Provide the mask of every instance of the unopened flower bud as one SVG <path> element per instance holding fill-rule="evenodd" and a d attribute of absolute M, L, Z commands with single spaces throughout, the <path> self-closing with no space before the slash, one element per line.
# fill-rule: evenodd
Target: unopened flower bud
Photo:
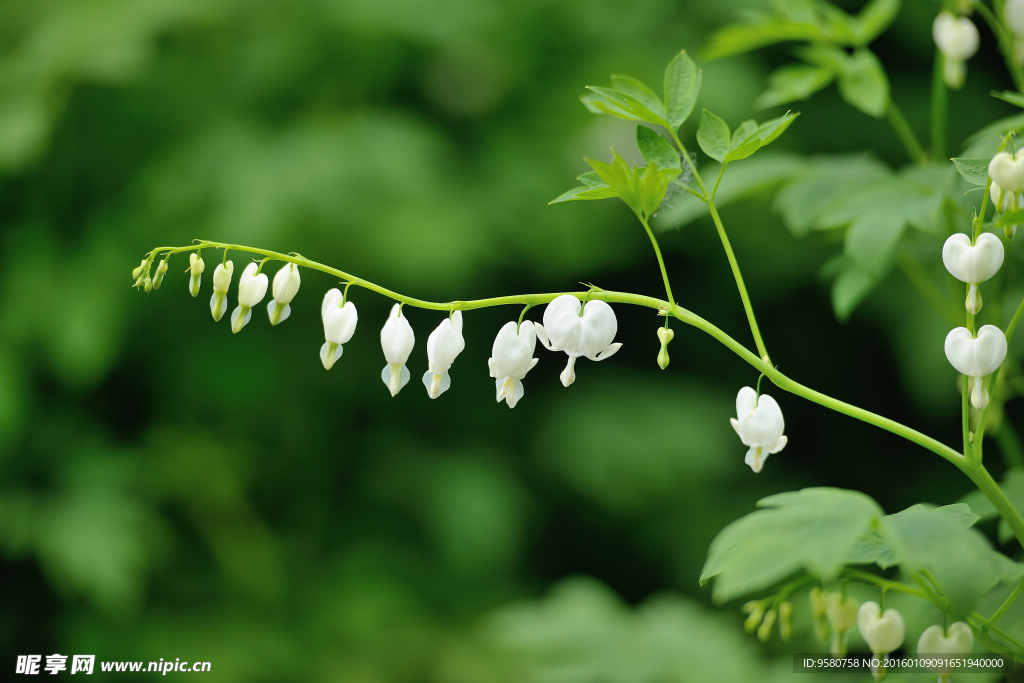
<path fill-rule="evenodd" d="M 267 309 L 269 318 L 272 325 L 276 325 L 282 322 L 290 316 L 290 303 L 300 288 L 301 280 L 298 267 L 292 263 L 288 263 L 278 271 L 274 278 L 273 285 L 273 300 L 268 303 Z"/>
<path fill-rule="evenodd" d="M 823 643 L 828 639 L 829 627 L 826 615 L 826 592 L 819 587 L 813 587 L 809 593 L 809 599 L 811 606 L 811 611 L 815 635 L 819 642 Z"/>
<path fill-rule="evenodd" d="M 142 276 L 143 272 L 144 273 L 147 261 L 146 259 L 142 259 L 140 265 L 132 271 L 132 278 L 138 281 Z"/>
<path fill-rule="evenodd" d="M 231 317 L 232 329 L 233 333 L 238 333 L 249 321 L 251 317 L 251 309 L 261 302 L 266 294 L 269 282 L 267 276 L 259 271 L 259 266 L 255 263 L 250 263 L 244 270 L 240 278 L 238 286 L 238 305 L 234 310 Z"/>
<path fill-rule="evenodd" d="M 777 614 L 776 610 L 769 610 L 766 614 L 762 623 L 757 631 L 757 638 L 762 642 L 767 642 L 770 638 L 773 627 L 777 618 Z"/>
<path fill-rule="evenodd" d="M 744 604 L 744 611 L 748 611 L 749 615 L 744 623 L 744 630 L 748 633 L 752 633 L 758 628 L 765 616 L 765 611 L 760 602 L 754 601 Z"/>
<path fill-rule="evenodd" d="M 233 261 L 227 261 L 226 263 L 218 264 L 214 271 L 213 280 L 213 293 L 210 303 L 212 315 L 215 321 L 219 321 L 226 310 L 226 297 L 233 275 Z"/>
<path fill-rule="evenodd" d="M 150 293 L 153 288 L 153 283 L 151 278 L 147 276 L 143 280 L 143 285 L 145 293 Z"/>
<path fill-rule="evenodd" d="M 780 604 L 778 609 L 779 615 L 779 630 L 780 636 L 783 641 L 787 641 L 791 638 L 793 630 L 792 623 L 793 605 L 790 601 L 785 601 Z"/>
<path fill-rule="evenodd" d="M 205 269 L 205 264 L 203 260 L 196 252 L 190 253 L 190 265 L 189 269 L 190 277 L 189 290 L 192 296 L 196 297 L 200 290 L 201 280 L 201 276 Z"/>
<path fill-rule="evenodd" d="M 674 331 L 666 327 L 659 327 L 657 333 L 658 337 L 661 342 L 661 347 L 657 359 L 659 367 L 664 370 L 668 366 L 670 361 L 667 347 L 669 342 L 674 338 Z"/>
<path fill-rule="evenodd" d="M 936 18 L 933 24 L 933 37 L 936 45 L 943 55 L 944 69 L 944 80 L 949 88 L 958 89 L 964 84 L 966 71 L 965 62 L 977 52 L 980 41 L 978 30 L 970 19 L 963 17 L 957 17 L 948 12 L 941 12 Z"/>
<path fill-rule="evenodd" d="M 168 270 L 167 260 L 164 257 L 159 263 L 152 281 L 152 285 L 153 289 L 159 289 L 162 283 L 163 278 Z"/>

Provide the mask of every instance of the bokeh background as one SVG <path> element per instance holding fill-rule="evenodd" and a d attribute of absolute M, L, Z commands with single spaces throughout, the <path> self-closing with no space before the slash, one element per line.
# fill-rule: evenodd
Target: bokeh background
<path fill-rule="evenodd" d="M 486 364 L 494 334 L 519 308 L 466 313 L 466 348 L 452 369 L 453 389 L 431 402 L 416 379 L 393 400 L 381 383 L 378 333 L 391 303 L 353 289 L 361 320 L 356 335 L 329 374 L 319 364 L 321 295 L 336 282 L 308 271 L 288 322 L 272 330 L 260 312 L 239 336 L 211 320 L 207 303 L 214 252 L 198 300 L 187 295 L 186 258 L 176 257 L 162 289 L 148 296 L 131 288 L 130 272 L 147 249 L 203 238 L 294 251 L 414 296 L 442 300 L 573 289 L 579 281 L 658 296 L 661 284 L 647 238 L 620 201 L 546 205 L 586 169 L 582 156 L 638 158 L 631 123 L 586 113 L 577 96 L 619 71 L 654 84 L 677 49 L 699 53 L 711 30 L 764 3 L 749 1 L 233 0 L 4 0 L 0 5 L 0 669 L 7 681 L 18 653 L 92 653 L 105 660 L 201 659 L 214 663 L 210 680 L 391 682 L 788 680 L 793 649 L 821 649 L 805 634 L 806 604 L 799 603 L 797 642 L 761 644 L 743 634 L 737 605 L 715 606 L 697 580 L 711 538 L 765 495 L 815 484 L 863 489 L 891 512 L 917 502 L 952 503 L 971 487 L 954 468 L 908 443 L 775 390 L 786 416 L 790 445 L 755 476 L 729 423 L 737 388 L 757 382 L 755 372 L 701 333 L 677 326 L 668 370 L 657 368 L 659 319 L 647 310 L 617 309 L 623 351 L 606 363 L 581 362 L 571 389 L 557 382 L 565 355 L 543 351 L 515 411 L 496 403 Z M 797 380 L 955 443 L 959 440 L 957 378 L 941 354 L 947 325 L 894 270 L 848 319 L 836 320 L 823 267 L 842 248 L 838 237 L 824 232 L 796 239 L 773 213 L 767 191 L 722 210 L 775 363 Z M 706 218 L 679 225 L 665 219 L 658 226 L 678 301 L 743 341 L 752 342 L 721 246 Z M 800 155 L 865 151 L 896 167 L 908 161 L 891 128 L 846 106 L 832 87 L 797 107 L 804 113 L 772 150 Z M 874 47 L 887 66 L 896 102 L 926 140 L 935 3 L 912 0 Z M 703 105 L 735 124 L 749 116 L 767 72 L 790 58 L 782 47 L 704 64 Z M 950 148 L 1012 108 L 987 94 L 1012 85 L 982 25 L 983 47 L 950 107 Z M 439 314 L 405 309 L 419 339 L 409 365 L 415 379 L 426 367 L 424 343 Z M 1020 269 L 1019 239 L 1007 259 Z"/>

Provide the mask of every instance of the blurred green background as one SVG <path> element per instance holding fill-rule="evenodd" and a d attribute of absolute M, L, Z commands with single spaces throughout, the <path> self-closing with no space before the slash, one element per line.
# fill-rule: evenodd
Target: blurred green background
<path fill-rule="evenodd" d="M 425 368 L 425 341 L 439 314 L 406 309 L 419 340 L 409 365 L 415 379 L 393 400 L 381 382 L 378 334 L 391 302 L 353 289 L 361 320 L 355 337 L 330 373 L 320 366 L 320 302 L 332 279 L 308 271 L 288 322 L 273 330 L 259 311 L 241 335 L 211 321 L 207 300 L 215 254 L 208 252 L 203 295 L 187 296 L 186 258 L 176 257 L 162 289 L 147 297 L 131 288 L 130 271 L 149 248 L 207 238 L 300 253 L 414 296 L 442 300 L 573 289 L 579 281 L 659 296 L 662 284 L 646 237 L 621 201 L 546 205 L 587 168 L 581 156 L 637 158 L 632 123 L 587 114 L 577 99 L 585 84 L 605 84 L 611 71 L 654 82 L 680 47 L 698 54 L 710 31 L 763 2 L 674 0 L 518 2 L 479 0 L 147 0 L 3 0 L 0 7 L 0 656 L 6 680 L 17 654 L 92 653 L 102 660 L 200 659 L 213 662 L 211 680 L 392 682 L 789 680 L 789 651 L 819 649 L 800 627 L 796 644 L 762 644 L 743 635 L 737 606 L 715 607 L 697 581 L 710 539 L 763 495 L 814 484 L 863 489 L 891 512 L 916 502 L 951 503 L 971 487 L 953 468 L 913 445 L 778 391 L 791 442 L 755 477 L 728 422 L 737 389 L 758 379 L 751 369 L 698 331 L 678 327 L 667 372 L 656 367 L 658 318 L 649 311 L 617 307 L 623 351 L 607 363 L 581 362 L 571 389 L 557 382 L 565 357 L 542 350 L 515 411 L 495 402 L 486 362 L 495 333 L 519 308 L 466 313 L 466 348 L 452 369 L 452 390 L 431 402 L 416 379 Z M 771 211 L 767 194 L 723 209 L 774 362 L 796 380 L 958 443 L 959 396 L 941 345 L 948 326 L 893 272 L 846 323 L 836 322 L 821 268 L 842 246 L 827 232 L 795 240 Z M 750 344 L 740 301 L 710 221 L 700 220 L 661 236 L 679 302 Z M 797 107 L 804 113 L 772 150 L 803 154 L 868 151 L 884 162 L 903 166 L 907 158 L 889 126 L 846 107 L 832 88 Z M 935 3 L 914 0 L 874 47 L 887 66 L 896 102 L 926 140 Z M 706 64 L 700 101 L 734 124 L 747 117 L 770 69 L 790 59 L 783 47 Z M 1011 108 L 986 93 L 1012 86 L 982 25 L 982 52 L 970 62 L 967 88 L 951 95 L 950 148 Z M 1020 239 L 1007 260 L 1021 268 Z"/>

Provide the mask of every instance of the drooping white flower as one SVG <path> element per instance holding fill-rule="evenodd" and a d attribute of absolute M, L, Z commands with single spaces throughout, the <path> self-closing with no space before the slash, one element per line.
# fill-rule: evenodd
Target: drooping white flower
<path fill-rule="evenodd" d="M 668 351 L 668 345 L 674 337 L 674 331 L 667 327 L 659 327 L 657 331 L 657 335 L 661 344 L 657 359 L 658 364 L 661 369 L 666 369 L 670 361 Z"/>
<path fill-rule="evenodd" d="M 492 347 L 492 353 L 488 361 L 490 376 L 496 379 L 496 398 L 498 402 L 505 400 L 509 407 L 513 409 L 524 394 L 522 380 L 537 363 L 539 359 L 533 357 L 537 338 L 535 326 L 530 320 L 517 325 L 517 321 L 510 321 L 499 330 Z"/>
<path fill-rule="evenodd" d="M 268 303 L 267 309 L 269 318 L 272 325 L 276 325 L 290 317 L 290 303 L 298 291 L 301 283 L 301 279 L 298 266 L 292 263 L 288 263 L 275 274 L 272 291 L 273 295 L 272 301 Z"/>
<path fill-rule="evenodd" d="M 199 294 L 201 282 L 201 276 L 205 269 L 205 264 L 203 260 L 197 253 L 193 252 L 189 258 L 190 263 L 189 270 L 190 275 L 189 290 L 192 296 L 195 297 Z"/>
<path fill-rule="evenodd" d="M 617 321 L 612 308 L 605 302 L 598 300 L 588 301 L 584 307 L 574 295 L 561 295 L 547 305 L 543 317 L 543 325 L 534 324 L 537 337 L 546 348 L 553 351 L 565 351 L 569 357 L 567 365 L 559 377 L 566 388 L 575 381 L 574 365 L 578 357 L 583 356 L 595 361 L 601 361 L 611 356 L 621 348 L 622 343 L 611 343 L 617 331 Z"/>
<path fill-rule="evenodd" d="M 944 631 L 941 625 L 933 625 L 927 628 L 919 638 L 917 650 L 919 655 L 929 655 L 940 656 L 954 654 L 969 654 L 973 646 L 973 634 L 969 626 L 960 620 L 951 624 L 948 629 Z"/>
<path fill-rule="evenodd" d="M 382 348 L 388 364 L 384 368 L 381 376 L 383 382 L 387 385 L 392 396 L 396 395 L 410 380 L 410 374 L 405 365 L 412 351 L 415 341 L 414 333 L 407 319 L 402 315 L 401 306 L 396 303 L 391 310 L 389 317 L 381 331 L 381 340 Z"/>
<path fill-rule="evenodd" d="M 238 288 L 238 305 L 234 310 L 231 317 L 232 331 L 237 334 L 251 319 L 251 309 L 260 303 L 266 295 L 269 282 L 266 274 L 258 272 L 259 266 L 255 263 L 250 263 L 244 270 L 240 278 Z"/>
<path fill-rule="evenodd" d="M 936 18 L 933 24 L 933 37 L 936 45 L 943 54 L 944 70 L 944 80 L 949 88 L 958 89 L 963 85 L 966 73 L 965 62 L 977 52 L 980 41 L 978 30 L 970 19 L 963 17 L 956 17 L 948 12 L 941 12 Z"/>
<path fill-rule="evenodd" d="M 445 318 L 429 336 L 427 342 L 428 370 L 424 373 L 422 380 L 430 398 L 435 399 L 450 387 L 451 379 L 448 371 L 456 358 L 465 347 L 462 331 L 463 330 L 462 311 L 455 311 L 450 318 Z"/>
<path fill-rule="evenodd" d="M 862 604 L 857 616 L 857 622 L 858 628 L 867 645 L 875 655 L 883 655 L 893 652 L 902 645 L 905 635 L 905 625 L 901 614 L 896 610 L 891 608 L 882 613 L 879 605 L 871 600 Z M 876 681 L 881 681 L 885 676 L 885 666 L 877 667 L 872 664 L 872 674 Z"/>
<path fill-rule="evenodd" d="M 1024 191 L 1024 153 L 1011 153 L 1005 151 L 995 154 L 990 161 L 988 169 L 990 177 L 994 183 L 1007 192 L 1018 194 Z"/>
<path fill-rule="evenodd" d="M 974 387 L 971 394 L 971 401 L 975 408 L 982 409 L 989 404 L 989 395 L 983 379 L 998 370 L 1007 353 L 1007 343 L 1004 333 L 999 328 L 992 325 L 985 325 L 980 328 L 976 336 L 965 327 L 954 328 L 946 337 L 944 346 L 946 357 L 954 368 L 962 374 L 974 379 Z"/>
<path fill-rule="evenodd" d="M 233 275 L 233 261 L 228 260 L 226 263 L 218 264 L 214 271 L 213 280 L 213 292 L 210 303 L 211 311 L 213 317 L 215 321 L 219 321 L 226 310 L 226 297 Z"/>
<path fill-rule="evenodd" d="M 969 289 L 965 304 L 967 311 L 976 315 L 982 306 L 982 299 L 978 290 L 978 284 L 988 280 L 997 273 L 1003 262 L 1004 250 L 1001 241 L 992 233 L 981 233 L 973 246 L 967 234 L 957 233 L 948 238 L 943 246 L 942 257 L 946 269 L 957 279 L 969 285 Z"/>
<path fill-rule="evenodd" d="M 345 301 L 342 292 L 335 287 L 326 293 L 322 305 L 322 318 L 326 340 L 320 350 L 320 356 L 325 369 L 330 369 L 343 351 L 342 345 L 350 340 L 353 335 L 357 325 L 358 317 L 355 305 L 350 301 Z"/>
<path fill-rule="evenodd" d="M 782 450 L 789 440 L 783 434 L 785 426 L 781 410 L 776 400 L 765 394 L 758 395 L 754 388 L 744 387 L 738 393 L 736 401 L 737 418 L 730 418 L 730 422 L 744 445 L 749 447 L 744 461 L 756 472 L 760 472 L 767 457 Z"/>
<path fill-rule="evenodd" d="M 163 258 L 159 263 L 152 281 L 152 288 L 155 290 L 160 288 L 163 279 L 168 270 L 167 258 Z"/>

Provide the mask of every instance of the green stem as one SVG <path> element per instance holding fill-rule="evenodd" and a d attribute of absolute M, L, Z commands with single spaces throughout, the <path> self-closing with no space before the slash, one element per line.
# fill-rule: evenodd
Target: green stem
<path fill-rule="evenodd" d="M 659 266 L 662 275 L 668 302 L 674 306 L 675 300 L 673 296 L 669 279 L 660 248 L 657 240 L 651 229 L 647 220 L 643 218 L 639 218 L 642 224 L 649 237 L 655 252 Z"/>
<path fill-rule="evenodd" d="M 1008 345 L 1012 337 L 1016 328 L 1024 314 L 1024 300 L 1022 300 L 1009 324 L 1008 325 L 1005 332 L 1006 339 Z"/>
<path fill-rule="evenodd" d="M 1009 526 L 1017 540 L 1024 546 L 1024 520 L 1007 498 L 1004 493 L 981 462 L 972 462 L 964 470 L 967 475 L 992 504 Z"/>
<path fill-rule="evenodd" d="M 927 163 L 927 157 L 916 136 L 894 101 L 890 100 L 887 111 L 887 117 L 892 127 L 906 149 L 913 163 L 919 165 L 923 165 Z"/>
<path fill-rule="evenodd" d="M 709 194 L 696 168 L 680 138 L 674 129 L 668 129 L 693 175 L 696 182 L 704 195 L 703 200 L 707 205 L 711 216 L 714 222 L 734 276 L 757 349 L 762 358 L 768 358 L 768 352 L 761 336 L 754 312 L 736 259 L 719 214 L 713 200 L 713 194 Z M 720 182 L 724 169 L 724 165 L 719 174 L 718 180 Z M 717 191 L 718 181 L 715 187 Z"/>
<path fill-rule="evenodd" d="M 948 92 L 945 84 L 943 71 L 944 67 L 942 52 L 936 49 L 935 53 L 931 97 L 931 135 L 932 157 L 937 162 L 944 162 L 947 156 L 946 147 L 946 134 L 948 107 Z"/>
<path fill-rule="evenodd" d="M 865 571 L 847 567 L 842 569 L 842 575 L 850 579 L 872 584 L 886 589 L 907 594 L 926 599 L 930 597 L 921 589 L 898 582 L 883 578 Z"/>
<path fill-rule="evenodd" d="M 983 630 L 987 631 L 994 627 L 996 622 L 1003 616 L 1016 601 L 1024 591 L 1024 579 L 1022 579 L 997 610 L 987 619 Z"/>

